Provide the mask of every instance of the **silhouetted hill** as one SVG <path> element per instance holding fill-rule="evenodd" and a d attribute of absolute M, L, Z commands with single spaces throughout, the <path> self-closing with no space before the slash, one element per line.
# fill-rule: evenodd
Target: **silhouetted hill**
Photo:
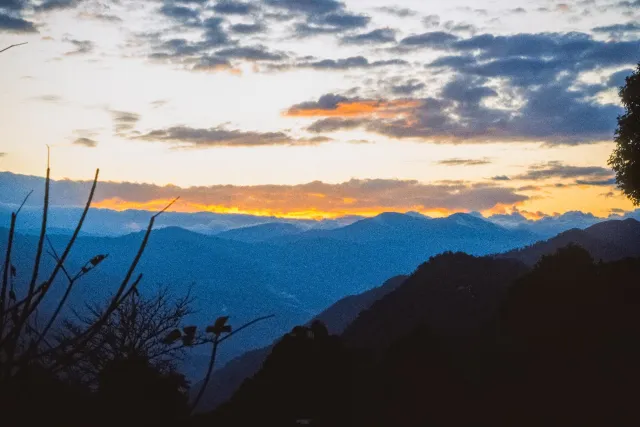
<path fill-rule="evenodd" d="M 199 406 L 200 411 L 211 410 L 230 398 L 244 380 L 254 375 L 260 368 L 267 357 L 272 351 L 273 345 L 250 351 L 232 360 L 223 367 L 215 372 Z M 357 316 L 363 310 L 369 307 L 376 301 L 393 291 L 406 280 L 407 276 L 397 276 L 386 281 L 383 285 L 360 294 L 346 297 L 332 305 L 306 324 L 310 325 L 315 320 L 319 320 L 324 323 L 331 334 L 341 334 L 344 330 Z M 192 395 L 196 394 L 201 385 L 195 384 L 191 391 Z"/>
<path fill-rule="evenodd" d="M 421 266 L 399 287 L 360 313 L 357 317 L 345 330 L 343 337 L 349 345 L 358 348 L 384 348 L 404 333 L 420 325 L 424 325 L 439 334 L 450 336 L 465 336 L 473 333 L 475 329 L 492 316 L 510 284 L 528 269 L 518 261 L 476 257 L 462 253 L 446 253 L 433 257 Z"/>
<path fill-rule="evenodd" d="M 579 245 L 588 251 L 595 260 L 611 261 L 631 257 L 640 256 L 640 222 L 634 219 L 606 221 L 592 226 L 584 230 L 574 229 L 566 231 L 550 239 L 519 249 L 513 250 L 497 256 L 501 258 L 510 258 L 517 259 L 529 265 L 533 265 L 544 255 L 553 254 L 559 249 L 571 243 Z"/>
<path fill-rule="evenodd" d="M 282 223 L 270 223 L 255 226 L 239 228 L 227 231 L 216 235 L 216 237 L 249 243 L 261 242 L 284 236 L 296 235 L 301 233 L 305 230 L 294 224 Z"/>
<path fill-rule="evenodd" d="M 389 279 L 381 286 L 358 295 L 348 296 L 340 300 L 313 318 L 322 322 L 327 326 L 330 333 L 340 335 L 347 327 L 358 315 L 359 313 L 368 308 L 374 303 L 396 289 L 406 281 L 407 276 L 399 276 Z"/>
<path fill-rule="evenodd" d="M 517 261 L 449 253 L 432 258 L 396 289 L 364 311 L 339 339 L 317 325 L 293 328 L 276 346 L 258 373 L 244 384 L 228 403 L 200 419 L 203 425 L 297 425 L 382 427 L 392 425 L 415 427 L 430 425 L 462 427 L 482 425 L 535 427 L 553 425 L 637 425 L 640 420 L 633 390 L 639 380 L 640 334 L 640 259 L 627 259 L 609 263 L 595 263 L 587 251 L 572 244 L 551 255 L 546 255 L 529 271 Z"/>

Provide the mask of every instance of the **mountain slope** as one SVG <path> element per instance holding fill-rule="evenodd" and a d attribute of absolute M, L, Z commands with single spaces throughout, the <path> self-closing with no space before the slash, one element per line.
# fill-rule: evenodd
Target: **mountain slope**
<path fill-rule="evenodd" d="M 584 230 L 574 229 L 566 231 L 550 239 L 519 249 L 513 250 L 497 256 L 501 258 L 510 258 L 519 260 L 528 265 L 533 265 L 544 255 L 554 254 L 558 249 L 571 243 L 579 245 L 588 251 L 594 259 L 606 261 L 618 260 L 623 258 L 640 256 L 640 222 L 633 219 L 606 221 L 592 226 Z"/>
<path fill-rule="evenodd" d="M 269 223 L 253 226 L 233 229 L 216 235 L 216 237 L 229 240 L 233 240 L 248 243 L 253 243 L 265 241 L 284 236 L 296 235 L 301 233 L 305 230 L 295 224 L 283 223 Z"/>
<path fill-rule="evenodd" d="M 199 410 L 206 411 L 213 409 L 231 397 L 244 380 L 254 375 L 261 367 L 264 361 L 271 352 L 273 345 L 250 351 L 232 360 L 223 367 L 216 371 L 203 397 Z M 307 323 L 309 324 L 314 320 L 321 320 L 326 326 L 331 334 L 341 334 L 344 330 L 357 316 L 363 310 L 369 307 L 375 302 L 394 290 L 406 280 L 407 276 L 397 276 L 386 281 L 382 286 L 374 288 L 361 294 L 345 297 L 329 307 Z M 201 384 L 195 384 L 190 393 L 195 394 L 199 389 Z"/>
<path fill-rule="evenodd" d="M 433 257 L 422 265 L 398 288 L 373 304 L 370 308 L 362 311 L 343 333 L 343 338 L 348 345 L 358 348 L 385 348 L 396 339 L 421 325 L 425 325 L 436 333 L 451 336 L 465 336 L 470 334 L 492 316 L 510 284 L 528 270 L 522 263 L 509 259 L 495 259 L 488 257 L 476 257 L 461 253 L 446 253 Z"/>

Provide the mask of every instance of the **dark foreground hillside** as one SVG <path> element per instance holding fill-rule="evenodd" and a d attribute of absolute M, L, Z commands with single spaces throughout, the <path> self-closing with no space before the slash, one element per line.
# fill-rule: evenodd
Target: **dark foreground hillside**
<path fill-rule="evenodd" d="M 464 254 L 447 254 L 435 257 L 423 266 L 399 288 L 377 302 L 348 327 L 342 337 L 329 334 L 321 323 L 295 329 L 280 341 L 257 374 L 243 384 L 231 401 L 199 419 L 200 425 L 244 426 L 251 425 L 404 426 L 469 426 L 636 425 L 640 420 L 635 401 L 640 372 L 637 362 L 640 352 L 640 280 L 640 259 L 629 259 L 608 263 L 596 263 L 584 249 L 570 245 L 549 256 L 544 256 L 529 273 L 522 265 L 512 261 L 475 258 Z M 454 320 L 455 327 L 443 327 L 441 322 Z M 495 306 L 487 302 L 499 295 Z"/>

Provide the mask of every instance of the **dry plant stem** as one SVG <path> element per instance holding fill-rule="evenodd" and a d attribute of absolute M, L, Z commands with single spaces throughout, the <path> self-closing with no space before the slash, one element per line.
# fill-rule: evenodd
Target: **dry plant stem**
<path fill-rule="evenodd" d="M 211 378 L 217 354 L 218 346 L 223 342 L 243 330 L 259 322 L 265 320 L 275 317 L 275 315 L 270 315 L 255 319 L 245 324 L 234 331 L 221 338 L 218 334 L 214 337 L 212 352 L 207 372 L 202 385 L 192 405 L 191 410 L 192 414 L 195 411 L 206 389 Z"/>
<path fill-rule="evenodd" d="M 198 392 L 198 393 L 192 404 L 191 413 L 194 413 L 199 403 L 203 396 L 211 377 L 215 363 L 217 352 L 218 346 L 220 342 L 219 336 L 216 336 L 213 341 L 212 352 L 206 375 L 202 385 Z"/>
<path fill-rule="evenodd" d="M 31 302 L 35 293 L 35 289 L 42 255 L 47 225 L 49 202 L 50 178 L 50 166 L 48 157 L 47 162 L 47 169 L 45 183 L 45 188 L 43 214 L 39 239 L 30 283 L 25 303 L 22 312 L 18 321 L 14 326 L 8 343 L 7 366 L 10 371 L 12 365 L 22 328 L 26 322 L 30 313 Z"/>
<path fill-rule="evenodd" d="M 25 45 L 29 42 L 23 42 L 25 43 L 20 43 L 11 45 L 1 50 L 0 49 L 0 53 L 4 52 L 14 47 Z"/>
<path fill-rule="evenodd" d="M 4 320 L 5 314 L 9 312 L 5 310 L 7 288 L 11 267 L 11 255 L 17 217 L 29 197 L 33 193 L 33 189 L 27 195 L 16 212 L 12 213 L 10 229 L 8 239 L 8 243 L 3 272 L 4 272 L 2 284 L 2 288 L 0 294 L 0 343 L 2 342 L 4 334 Z"/>
<path fill-rule="evenodd" d="M 97 168 L 91 189 L 85 207 L 78 223 L 71 238 L 66 246 L 65 250 L 59 258 L 53 271 L 45 283 L 46 283 L 44 291 L 40 294 L 38 298 L 30 309 L 29 315 L 33 313 L 47 293 L 60 270 L 62 268 L 80 232 L 92 202 L 95 192 L 99 175 L 99 170 Z"/>

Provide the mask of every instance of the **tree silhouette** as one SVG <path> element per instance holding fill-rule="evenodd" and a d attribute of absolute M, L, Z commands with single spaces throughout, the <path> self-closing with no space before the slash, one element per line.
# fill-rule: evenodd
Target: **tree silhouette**
<path fill-rule="evenodd" d="M 620 88 L 619 96 L 625 108 L 625 113 L 618 117 L 618 126 L 615 136 L 616 147 L 608 162 L 616 173 L 616 179 L 618 186 L 629 199 L 636 205 L 640 205 L 640 63 L 637 68 L 627 79 L 624 86 Z"/>
<path fill-rule="evenodd" d="M 82 383 L 93 384 L 99 374 L 111 361 L 132 358 L 144 358 L 150 366 L 163 373 L 175 372 L 178 363 L 184 358 L 187 347 L 183 341 L 167 343 L 165 337 L 169 331 L 181 327 L 185 317 L 193 313 L 190 306 L 193 300 L 190 293 L 173 300 L 167 289 L 161 289 L 156 293 L 148 297 L 135 291 L 119 306 L 87 344 L 85 352 L 87 356 L 77 361 L 70 369 L 69 374 Z M 77 319 L 65 321 L 65 331 L 61 333 L 60 342 L 74 336 L 103 316 L 105 308 L 98 304 L 88 305 L 88 314 L 78 314 Z M 189 347 L 206 343 L 203 338 L 194 336 L 194 340 Z"/>

